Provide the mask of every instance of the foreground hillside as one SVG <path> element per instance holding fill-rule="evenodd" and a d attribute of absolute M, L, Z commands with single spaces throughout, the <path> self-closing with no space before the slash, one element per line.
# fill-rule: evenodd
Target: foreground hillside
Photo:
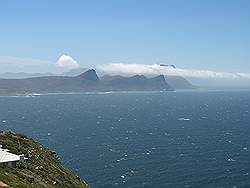
<path fill-rule="evenodd" d="M 47 148 L 38 143 L 31 138 L 22 135 L 9 132 L 0 133 L 0 143 L 4 148 L 8 148 L 12 153 L 19 154 L 25 154 L 29 159 L 24 163 L 18 162 L 16 167 L 11 168 L 9 167 L 1 166 L 0 171 L 0 184 L 6 184 L 11 187 L 16 188 L 28 188 L 32 187 L 37 188 L 63 187 L 76 188 L 87 188 L 88 185 L 67 168 L 62 165 L 57 155 L 53 152 Z"/>

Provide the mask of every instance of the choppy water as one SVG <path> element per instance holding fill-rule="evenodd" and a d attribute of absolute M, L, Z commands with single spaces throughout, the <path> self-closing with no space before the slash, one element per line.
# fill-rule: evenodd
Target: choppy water
<path fill-rule="evenodd" d="M 64 163 L 70 167 L 94 188 L 128 187 L 132 188 L 141 187 L 150 188 L 154 187 L 158 188 L 165 187 L 175 188 L 190 187 L 250 187 L 250 92 L 246 91 L 230 92 L 217 91 L 219 92 L 180 92 L 158 93 L 119 93 L 97 94 L 59 95 L 38 96 L 26 98 L 22 97 L 0 97 L 0 130 L 9 129 L 35 137 L 40 142 L 57 151 Z"/>

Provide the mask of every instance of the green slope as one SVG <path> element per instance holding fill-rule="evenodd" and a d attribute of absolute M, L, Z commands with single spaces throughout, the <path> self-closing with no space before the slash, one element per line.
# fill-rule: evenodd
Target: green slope
<path fill-rule="evenodd" d="M 0 133 L 0 144 L 3 145 L 3 148 L 8 148 L 12 153 L 19 154 L 25 154 L 29 159 L 24 163 L 18 162 L 16 167 L 11 168 L 0 165 L 0 181 L 5 183 L 14 188 L 27 188 L 31 187 L 42 188 L 58 187 L 81 188 L 87 188 L 88 185 L 67 168 L 63 166 L 56 154 L 47 148 L 33 140 L 32 138 L 22 135 L 11 132 Z"/>

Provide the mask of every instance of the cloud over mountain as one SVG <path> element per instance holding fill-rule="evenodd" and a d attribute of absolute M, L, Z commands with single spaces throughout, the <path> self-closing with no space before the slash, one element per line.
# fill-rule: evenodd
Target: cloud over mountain
<path fill-rule="evenodd" d="M 168 75 L 173 75 L 186 77 L 201 78 L 225 79 L 250 79 L 250 73 L 241 73 L 219 72 L 207 70 L 187 69 L 176 68 L 169 66 L 163 66 L 156 64 L 150 64 L 152 65 L 144 64 L 104 64 L 102 65 L 98 65 L 97 64 L 96 69 L 104 74 L 117 75 L 115 74 L 126 75 L 133 75 L 137 74 L 152 75 L 157 75 L 161 74 Z"/>
<path fill-rule="evenodd" d="M 80 66 L 76 60 L 75 60 L 70 56 L 64 54 L 62 55 L 61 55 L 56 64 L 56 66 L 61 68 L 68 69 L 72 69 L 79 68 Z"/>

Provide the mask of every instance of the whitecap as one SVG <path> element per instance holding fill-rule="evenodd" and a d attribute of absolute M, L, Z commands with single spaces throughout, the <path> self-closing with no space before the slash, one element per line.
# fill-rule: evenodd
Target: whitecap
<path fill-rule="evenodd" d="M 228 161 L 230 162 L 234 162 L 237 161 L 231 158 L 229 158 Z"/>
<path fill-rule="evenodd" d="M 117 159 L 116 162 L 120 162 L 126 160 L 125 158 L 119 158 L 121 159 Z"/>
<path fill-rule="evenodd" d="M 190 121 L 192 119 L 186 118 L 180 118 L 177 120 L 182 121 Z"/>

